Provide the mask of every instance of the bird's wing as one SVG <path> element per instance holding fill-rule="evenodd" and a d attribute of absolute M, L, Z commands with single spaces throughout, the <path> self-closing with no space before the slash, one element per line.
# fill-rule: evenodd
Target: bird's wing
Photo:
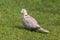
<path fill-rule="evenodd" d="M 38 23 L 34 18 L 30 16 L 31 19 L 34 23 Z"/>
<path fill-rule="evenodd" d="M 36 20 L 28 15 L 29 16 L 24 17 L 23 22 L 26 26 L 33 28 L 37 27 L 38 24 Z"/>

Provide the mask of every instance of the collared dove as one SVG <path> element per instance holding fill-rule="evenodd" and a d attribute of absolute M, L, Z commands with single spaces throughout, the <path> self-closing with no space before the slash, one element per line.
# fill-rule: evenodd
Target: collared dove
<path fill-rule="evenodd" d="M 25 28 L 31 30 L 36 30 L 34 31 L 38 30 L 42 32 L 49 33 L 49 31 L 42 28 L 38 23 L 33 17 L 29 16 L 26 10 L 27 9 L 22 9 L 21 12 L 23 16 L 23 18 L 22 22 Z"/>

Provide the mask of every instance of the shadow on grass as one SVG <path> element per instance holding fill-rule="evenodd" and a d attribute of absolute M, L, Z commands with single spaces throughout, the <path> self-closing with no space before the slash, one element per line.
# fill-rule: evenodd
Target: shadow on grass
<path fill-rule="evenodd" d="M 22 26 L 12 26 L 15 27 L 13 28 L 24 29 L 24 27 Z"/>
<path fill-rule="evenodd" d="M 12 26 L 15 28 L 27 30 L 31 32 L 35 32 L 44 34 L 48 34 L 49 33 L 45 33 L 40 31 L 32 31 L 25 28 L 23 27 L 25 26 Z"/>
<path fill-rule="evenodd" d="M 23 26 L 13 26 L 13 28 L 24 29 L 29 31 L 31 31 L 27 29 Z"/>

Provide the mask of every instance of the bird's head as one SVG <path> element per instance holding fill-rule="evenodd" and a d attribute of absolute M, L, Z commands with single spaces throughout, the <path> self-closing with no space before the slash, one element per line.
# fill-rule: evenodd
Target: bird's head
<path fill-rule="evenodd" d="M 27 13 L 26 9 L 22 9 L 21 12 L 23 14 L 27 14 Z"/>

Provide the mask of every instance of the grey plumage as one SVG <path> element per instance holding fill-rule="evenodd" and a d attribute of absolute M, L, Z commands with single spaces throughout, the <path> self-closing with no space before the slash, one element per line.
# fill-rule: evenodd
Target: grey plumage
<path fill-rule="evenodd" d="M 49 31 L 46 30 L 41 27 L 40 26 L 38 23 L 33 17 L 29 16 L 26 10 L 27 9 L 22 9 L 21 12 L 23 16 L 23 20 L 22 21 L 25 28 L 31 30 L 38 30 L 42 32 L 48 33 Z"/>

